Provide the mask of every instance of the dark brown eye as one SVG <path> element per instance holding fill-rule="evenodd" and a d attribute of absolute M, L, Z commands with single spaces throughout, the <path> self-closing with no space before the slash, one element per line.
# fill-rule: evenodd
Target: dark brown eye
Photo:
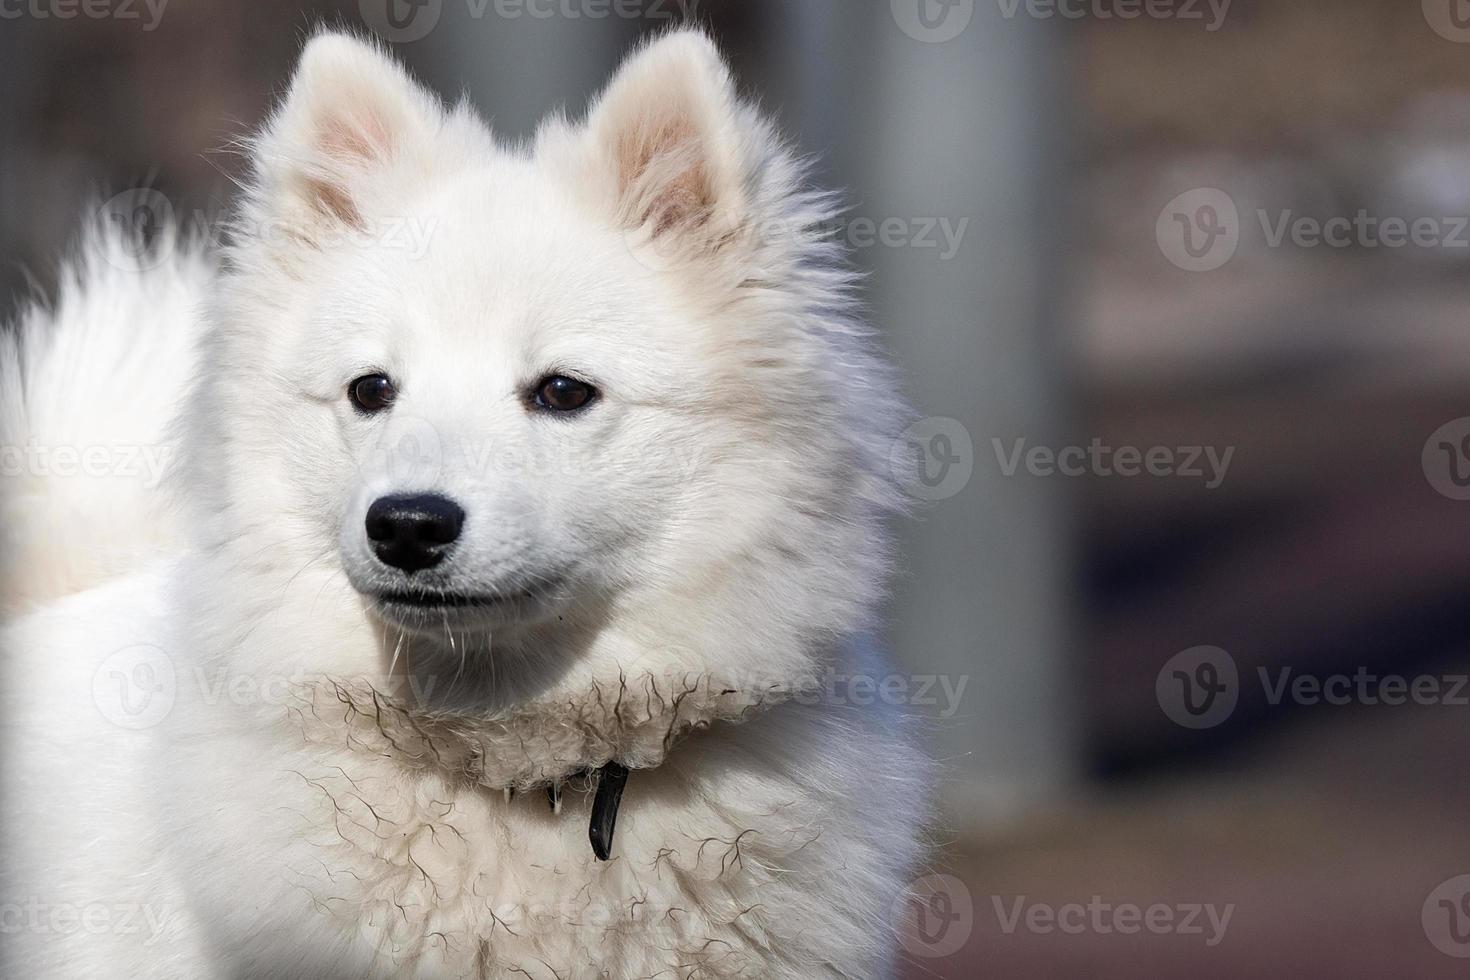
<path fill-rule="evenodd" d="M 352 382 L 348 388 L 350 400 L 359 411 L 366 413 L 377 413 L 391 406 L 397 394 L 395 387 L 390 379 L 380 373 L 362 377 Z"/>
<path fill-rule="evenodd" d="M 584 382 L 564 376 L 554 376 L 545 379 L 538 384 L 534 394 L 534 400 L 537 407 L 556 412 L 571 412 L 582 408 L 589 404 L 596 396 L 596 389 Z"/>

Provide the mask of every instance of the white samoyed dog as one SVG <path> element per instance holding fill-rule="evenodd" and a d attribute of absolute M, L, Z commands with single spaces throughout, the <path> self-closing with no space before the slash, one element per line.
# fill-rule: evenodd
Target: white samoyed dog
<path fill-rule="evenodd" d="M 888 370 L 853 312 L 852 275 L 828 236 L 832 199 L 803 185 L 803 167 L 747 102 L 707 37 L 682 30 L 640 47 L 580 121 L 551 117 L 528 145 L 502 146 L 468 106 L 445 107 L 372 43 L 329 32 L 309 41 L 284 101 L 249 148 L 253 170 L 225 249 L 167 236 L 140 252 L 129 235 L 94 228 L 52 307 L 27 310 L 0 340 L 0 442 L 18 463 L 4 475 L 3 795 L 5 975 L 31 977 L 151 977 L 878 978 L 892 974 L 903 893 L 920 860 L 930 767 L 899 717 L 853 692 L 885 669 L 868 641 L 890 556 L 883 524 L 905 499 L 889 457 L 906 420 Z"/>

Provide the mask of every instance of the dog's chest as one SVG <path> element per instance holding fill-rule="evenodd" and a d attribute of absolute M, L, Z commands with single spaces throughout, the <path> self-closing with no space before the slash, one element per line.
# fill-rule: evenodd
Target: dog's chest
<path fill-rule="evenodd" d="M 544 792 L 510 798 L 496 791 L 452 787 L 435 778 L 405 778 L 336 766 L 300 775 L 301 787 L 314 802 L 303 814 L 311 825 L 302 839 L 317 860 L 294 866 L 311 869 L 298 876 L 317 914 L 328 915 L 386 976 L 562 978 L 644 976 L 762 977 L 773 914 L 769 898 L 769 867 L 787 867 L 802 841 L 779 822 L 750 827 L 702 795 L 689 795 L 657 771 L 633 774 L 609 861 L 597 861 L 589 841 L 590 787 L 574 786 L 565 791 L 557 813 Z"/>

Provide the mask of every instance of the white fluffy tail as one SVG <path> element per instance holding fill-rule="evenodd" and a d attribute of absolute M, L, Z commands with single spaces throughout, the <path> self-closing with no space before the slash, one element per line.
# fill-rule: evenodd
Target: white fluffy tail
<path fill-rule="evenodd" d="M 164 503 L 164 479 L 175 455 L 169 424 L 190 382 L 204 320 L 202 308 L 214 267 L 204 248 L 187 246 L 171 234 L 144 250 L 129 233 L 99 226 L 86 232 L 79 256 L 62 269 L 55 304 L 29 306 L 0 333 L 0 620 L 135 569 L 153 557 L 171 552 L 178 542 L 177 528 Z"/>

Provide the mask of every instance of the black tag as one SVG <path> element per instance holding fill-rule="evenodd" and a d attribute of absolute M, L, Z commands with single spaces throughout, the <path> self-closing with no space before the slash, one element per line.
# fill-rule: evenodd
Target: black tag
<path fill-rule="evenodd" d="M 618 810 L 629 773 L 629 769 L 613 761 L 598 771 L 598 784 L 593 804 L 589 834 L 594 853 L 599 860 L 606 861 L 610 858 Z"/>

